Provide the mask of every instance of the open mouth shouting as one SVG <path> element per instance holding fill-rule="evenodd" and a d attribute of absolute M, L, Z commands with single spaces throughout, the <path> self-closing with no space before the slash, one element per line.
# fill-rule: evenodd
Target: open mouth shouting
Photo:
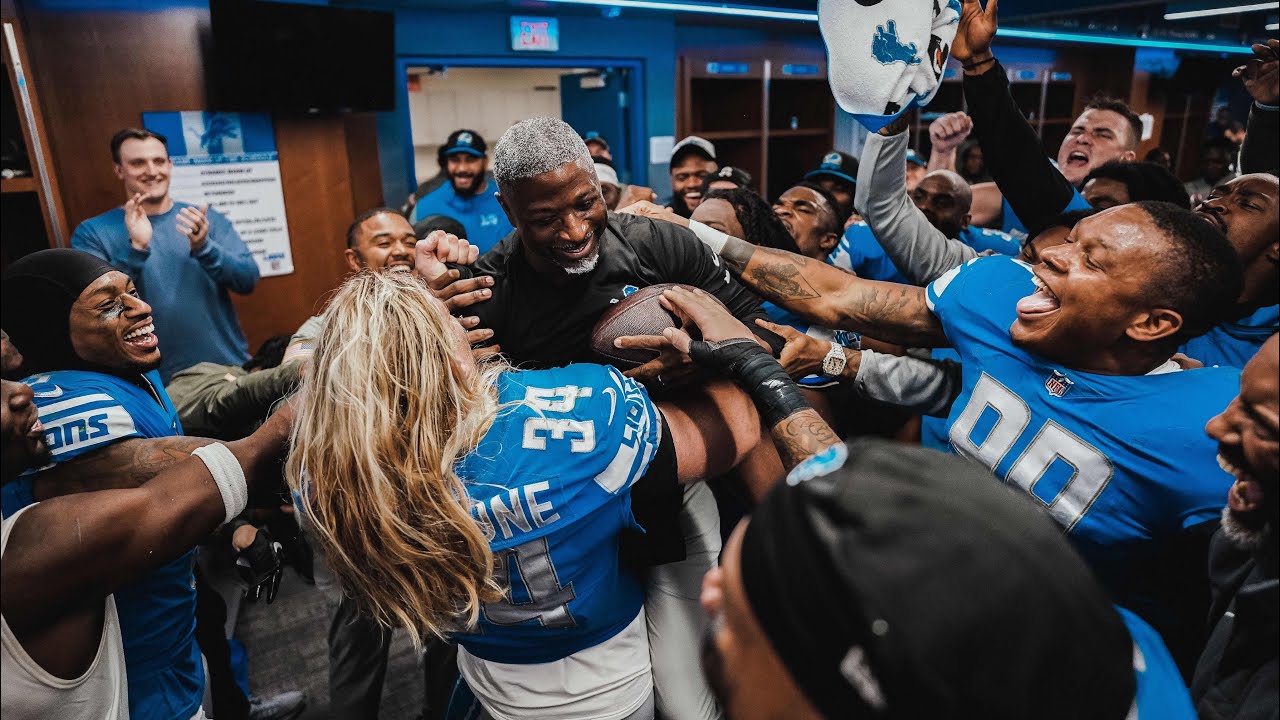
<path fill-rule="evenodd" d="M 1072 168 L 1079 168 L 1081 169 L 1089 167 L 1090 159 L 1089 154 L 1081 150 L 1075 150 L 1070 152 L 1066 159 L 1066 166 Z"/>
<path fill-rule="evenodd" d="M 154 333 L 155 327 L 151 319 L 147 319 L 124 334 L 123 339 L 129 347 L 145 352 L 150 352 L 158 346 L 158 340 Z"/>
<path fill-rule="evenodd" d="M 1019 300 L 1017 304 L 1017 316 L 1024 321 L 1038 319 L 1057 311 L 1061 305 L 1060 300 L 1043 279 L 1033 271 L 1033 282 L 1036 288 L 1035 292 Z"/>

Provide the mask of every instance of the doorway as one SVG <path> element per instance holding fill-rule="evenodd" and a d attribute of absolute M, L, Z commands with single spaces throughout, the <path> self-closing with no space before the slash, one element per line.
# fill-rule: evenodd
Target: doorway
<path fill-rule="evenodd" d="M 506 58 L 486 61 L 468 58 L 451 61 L 420 58 L 402 60 L 407 100 L 410 150 L 407 164 L 412 187 L 435 176 L 440 171 L 437 152 L 450 133 L 462 127 L 479 132 L 492 151 L 502 133 L 515 122 L 538 115 L 562 118 L 582 136 L 592 131 L 606 138 L 621 182 L 644 181 L 646 168 L 641 153 L 643 116 L 633 100 L 639 97 L 640 70 L 638 62 L 614 61 L 567 61 L 557 66 L 531 66 L 526 61 L 514 66 Z"/>

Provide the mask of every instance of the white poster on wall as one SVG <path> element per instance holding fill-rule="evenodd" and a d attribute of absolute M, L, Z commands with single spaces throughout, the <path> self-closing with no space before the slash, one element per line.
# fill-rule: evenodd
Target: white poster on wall
<path fill-rule="evenodd" d="M 262 113 L 218 113 L 201 111 L 143 112 L 143 125 L 149 130 L 166 136 L 172 164 L 171 194 L 174 199 L 199 205 L 208 203 L 228 218 L 253 254 L 263 277 L 289 274 L 294 270 L 273 128 L 269 115 Z"/>

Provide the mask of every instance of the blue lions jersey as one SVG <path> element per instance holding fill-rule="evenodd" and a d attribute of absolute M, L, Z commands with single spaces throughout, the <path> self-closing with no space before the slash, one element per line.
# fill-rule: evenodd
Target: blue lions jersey
<path fill-rule="evenodd" d="M 660 445 L 662 425 L 659 412 L 640 385 L 608 366 L 577 364 L 558 369 L 508 372 L 499 381 L 499 400 L 505 406 L 474 452 L 459 462 L 457 469 L 473 502 L 473 514 L 485 530 L 497 559 L 498 582 L 510 592 L 504 600 L 484 605 L 477 630 L 455 636 L 470 654 L 495 662 L 522 664 L 551 662 L 610 639 L 634 620 L 644 601 L 639 579 L 619 567 L 619 539 L 622 532 L 639 528 L 631 513 L 630 487 L 644 474 Z"/>
<path fill-rule="evenodd" d="M 869 227 L 865 222 L 858 221 L 850 225 L 841 239 L 828 257 L 828 262 L 837 267 L 851 271 L 858 276 L 867 279 L 905 284 L 910 284 L 887 255 Z"/>
<path fill-rule="evenodd" d="M 450 216 L 466 228 L 468 242 L 478 247 L 480 254 L 484 254 L 513 230 L 495 194 L 496 188 L 491 179 L 485 190 L 472 196 L 459 196 L 450 182 L 446 182 L 419 200 L 413 211 L 413 223 L 435 214 Z"/>
<path fill-rule="evenodd" d="M 862 278 L 903 284 L 911 284 L 889 257 L 867 224 L 863 222 L 854 222 L 828 257 L 828 263 L 851 271 Z M 1020 253 L 1021 247 L 1019 241 L 1010 235 L 1001 231 L 971 226 L 960 232 L 956 239 L 980 253 L 990 251 L 1014 257 Z"/>
<path fill-rule="evenodd" d="M 1181 352 L 1210 366 L 1214 365 L 1241 368 L 1251 359 L 1270 336 L 1280 331 L 1280 305 L 1271 305 L 1259 309 L 1249 316 L 1240 320 L 1219 324 L 1204 334 L 1187 342 L 1180 348 Z"/>
<path fill-rule="evenodd" d="M 979 462 L 1043 503 L 1122 604 L 1139 611 L 1145 604 L 1125 597 L 1142 585 L 1133 578 L 1183 530 L 1218 517 L 1233 479 L 1216 463 L 1216 443 L 1203 432 L 1206 422 L 1229 404 L 1238 391 L 1239 370 L 1207 368 L 1137 376 L 1100 375 L 1074 370 L 1014 346 L 1008 330 L 1016 318 L 1016 302 L 1035 291 L 1029 266 L 1010 257 L 984 257 L 969 262 L 933 282 L 927 289 L 928 303 L 963 362 L 963 387 L 948 419 L 948 435 L 955 452 Z"/>
<path fill-rule="evenodd" d="M 195 599 L 192 550 L 115 592 L 126 662 L 130 717 L 136 720 L 167 720 L 192 717 L 201 706 L 204 689 L 204 674 L 200 651 L 194 639 Z M 64 462 L 123 439 L 168 437 L 182 434 L 178 415 L 155 370 L 143 376 L 145 387 L 113 375 L 82 371 L 58 371 L 27 377 L 25 382 L 31 386 L 54 464 Z M 26 498 L 5 496 L 4 516 L 8 516 L 30 502 L 28 488 Z"/>
<path fill-rule="evenodd" d="M 1132 612 L 1118 606 L 1116 608 L 1135 643 L 1134 666 L 1136 685 L 1136 693 L 1133 712 L 1128 716 L 1131 720 L 1194 720 L 1196 716 L 1188 690 L 1174 661 L 1161 638 L 1153 628 Z"/>

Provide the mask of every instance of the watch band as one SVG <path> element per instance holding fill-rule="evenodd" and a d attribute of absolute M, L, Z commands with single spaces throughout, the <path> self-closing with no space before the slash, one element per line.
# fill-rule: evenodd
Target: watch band
<path fill-rule="evenodd" d="M 844 352 L 844 348 L 836 342 L 831 342 L 829 351 L 824 358 L 822 363 L 823 373 L 831 377 L 839 377 L 846 367 L 847 359 Z"/>

